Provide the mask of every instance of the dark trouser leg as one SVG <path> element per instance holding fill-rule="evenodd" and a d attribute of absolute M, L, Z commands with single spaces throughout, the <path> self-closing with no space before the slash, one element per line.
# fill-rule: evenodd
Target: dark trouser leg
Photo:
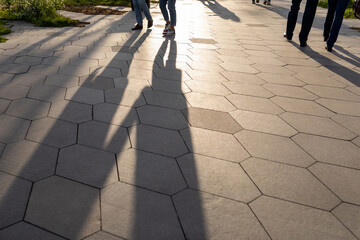
<path fill-rule="evenodd" d="M 327 46 L 331 48 L 332 48 L 336 41 L 342 24 L 344 13 L 347 7 L 349 0 L 340 0 L 339 2 L 338 0 L 336 7 L 335 18 L 331 27 L 329 37 L 327 41 Z"/>
<path fill-rule="evenodd" d="M 301 30 L 299 36 L 300 43 L 306 43 L 308 38 L 309 33 L 312 26 L 316 11 L 317 5 L 319 0 L 307 0 L 303 18 Z"/>
<path fill-rule="evenodd" d="M 291 39 L 293 35 L 293 31 L 294 31 L 297 20 L 298 14 L 300 7 L 301 0 L 292 0 L 292 5 L 289 13 L 288 16 L 286 31 L 286 35 L 288 39 Z"/>
<path fill-rule="evenodd" d="M 324 25 L 324 29 L 323 34 L 325 42 L 328 39 L 329 35 L 330 29 L 332 25 L 334 18 L 335 11 L 337 3 L 338 0 L 329 0 L 327 1 L 328 9 L 326 19 Z"/>

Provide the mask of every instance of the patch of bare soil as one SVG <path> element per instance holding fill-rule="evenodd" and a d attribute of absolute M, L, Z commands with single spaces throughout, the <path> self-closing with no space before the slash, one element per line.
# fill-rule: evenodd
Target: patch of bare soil
<path fill-rule="evenodd" d="M 126 11 L 120 11 L 111 9 L 95 7 L 96 6 L 64 6 L 66 7 L 62 10 L 73 12 L 75 12 L 82 13 L 88 15 L 122 15 L 126 13 Z"/>

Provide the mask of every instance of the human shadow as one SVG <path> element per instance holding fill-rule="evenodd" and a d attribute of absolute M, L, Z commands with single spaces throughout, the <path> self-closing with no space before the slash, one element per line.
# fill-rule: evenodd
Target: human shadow
<path fill-rule="evenodd" d="M 214 0 L 200 0 L 203 5 L 207 7 L 212 11 L 218 16 L 224 19 L 228 19 L 233 21 L 236 22 L 240 22 L 240 19 L 236 14 L 220 4 L 218 1 Z"/>
<path fill-rule="evenodd" d="M 357 56 L 348 51 L 342 47 L 337 45 L 336 44 L 334 48 L 344 54 L 343 56 L 336 51 L 333 52 L 334 55 L 339 57 L 343 59 L 357 67 L 360 67 L 360 57 Z M 347 56 L 344 56 L 345 55 Z"/>

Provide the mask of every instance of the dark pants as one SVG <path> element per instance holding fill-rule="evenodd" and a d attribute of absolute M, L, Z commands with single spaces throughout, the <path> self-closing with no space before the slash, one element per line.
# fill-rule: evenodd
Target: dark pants
<path fill-rule="evenodd" d="M 327 46 L 329 47 L 333 47 L 333 46 L 336 41 L 342 24 L 344 13 L 346 9 L 349 2 L 349 0 L 328 0 L 328 10 L 324 26 L 324 30 L 323 35 L 325 40 L 327 40 Z M 334 18 L 335 15 L 335 20 Z"/>
<path fill-rule="evenodd" d="M 302 21 L 302 25 L 301 30 L 299 36 L 300 43 L 306 43 L 308 38 L 309 33 L 312 26 L 316 11 L 317 5 L 319 0 L 307 0 L 303 18 Z M 301 0 L 292 0 L 292 4 L 288 17 L 286 32 L 287 37 L 291 39 L 293 36 L 293 31 L 294 31 L 297 20 L 298 14 L 300 7 Z"/>

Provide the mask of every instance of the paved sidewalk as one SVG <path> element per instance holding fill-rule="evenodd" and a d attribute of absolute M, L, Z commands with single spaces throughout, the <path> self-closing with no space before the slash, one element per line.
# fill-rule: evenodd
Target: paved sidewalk
<path fill-rule="evenodd" d="M 177 0 L 178 22 L 176 38 L 162 38 L 163 22 L 158 7 L 152 8 L 154 28 L 140 32 L 129 32 L 136 20 L 132 11 L 123 16 L 92 16 L 63 12 L 63 14 L 92 23 L 84 28 L 39 28 L 23 23 L 15 23 L 8 41 L 0 45 L 0 240 L 75 239 L 97 240 L 142 239 L 231 239 L 317 240 L 360 239 L 360 32 L 349 28 L 360 26 L 359 20 L 346 20 L 332 54 L 325 51 L 322 39 L 322 27 L 326 10 L 319 8 L 306 48 L 300 49 L 297 38 L 300 22 L 296 28 L 293 42 L 288 42 L 282 37 L 291 1 L 272 0 L 272 6 L 252 5 L 250 0 L 223 0 L 215 1 Z"/>

